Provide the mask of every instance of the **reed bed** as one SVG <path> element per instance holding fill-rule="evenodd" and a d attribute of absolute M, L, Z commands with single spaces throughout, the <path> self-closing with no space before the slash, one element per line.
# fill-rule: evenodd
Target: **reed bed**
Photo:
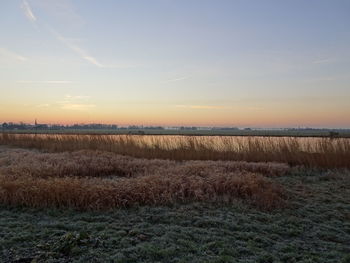
<path fill-rule="evenodd" d="M 108 152 L 86 150 L 74 152 L 54 153 L 45 153 L 23 149 L 3 148 L 0 152 L 0 203 L 11 205 L 21 205 L 35 207 L 68 207 L 76 209 L 109 209 L 139 205 L 153 205 L 168 204 L 178 202 L 203 201 L 228 203 L 239 199 L 264 209 L 273 209 L 284 204 L 284 191 L 282 187 L 270 180 L 267 176 L 281 176 L 289 169 L 288 165 L 273 163 L 255 163 L 224 161 L 185 161 L 181 162 L 168 160 L 150 160 L 118 155 Z"/>
<path fill-rule="evenodd" d="M 6 149 L 6 151 L 0 153 L 0 173 L 13 176 L 30 176 L 43 178 L 56 177 L 95 177 L 99 178 L 108 177 L 136 177 L 157 174 L 169 174 L 198 175 L 221 174 L 233 172 L 246 172 L 259 173 L 265 176 L 283 176 L 289 169 L 289 165 L 278 163 L 260 163 L 237 161 L 187 161 L 181 162 L 170 160 L 165 160 L 155 159 L 151 160 L 119 155 L 108 152 L 84 150 L 74 152 L 52 153 L 44 153 L 21 149 Z"/>
<path fill-rule="evenodd" d="M 186 160 L 226 160 L 256 162 L 276 162 L 287 163 L 291 165 L 302 165 L 310 167 L 333 168 L 350 168 L 350 138 L 308 138 L 286 137 L 241 137 L 219 136 L 150 136 L 128 135 L 66 135 L 40 134 L 0 134 L 0 135 L 0 144 L 40 149 L 52 152 L 57 152 L 83 150 L 95 150 L 106 151 L 140 158 L 153 159 Z"/>
<path fill-rule="evenodd" d="M 113 179 L 66 177 L 45 179 L 41 178 L 26 176 L 15 177 L 0 175 L 0 203 L 8 205 L 20 205 L 34 207 L 45 207 L 68 208 L 87 210 L 109 209 L 139 205 L 161 205 L 179 202 L 201 201 L 229 203 L 239 199 L 263 209 L 273 209 L 284 205 L 284 192 L 282 187 L 258 174 L 237 172 L 228 174 L 214 174 L 206 176 L 166 175 L 153 175 L 134 178 L 122 178 L 118 180 Z"/>

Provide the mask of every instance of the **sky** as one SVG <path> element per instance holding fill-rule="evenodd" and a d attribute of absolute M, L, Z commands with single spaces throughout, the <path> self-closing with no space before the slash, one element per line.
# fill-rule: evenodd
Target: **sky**
<path fill-rule="evenodd" d="M 76 123 L 100 123 L 124 125 L 204 126 L 259 127 L 305 127 L 350 128 L 350 1 L 345 0 L 125 0 L 1 0 L 0 7 L 0 122 L 32 122 L 69 124 Z"/>

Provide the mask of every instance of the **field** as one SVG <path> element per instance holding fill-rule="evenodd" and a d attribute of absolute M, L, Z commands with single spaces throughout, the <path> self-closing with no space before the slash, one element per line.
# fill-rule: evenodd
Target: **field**
<path fill-rule="evenodd" d="M 1 262 L 350 262 L 350 171 L 350 139 L 341 138 L 245 137 L 209 136 L 194 137 L 178 136 L 91 135 L 20 134 L 0 134 L 0 254 Z"/>

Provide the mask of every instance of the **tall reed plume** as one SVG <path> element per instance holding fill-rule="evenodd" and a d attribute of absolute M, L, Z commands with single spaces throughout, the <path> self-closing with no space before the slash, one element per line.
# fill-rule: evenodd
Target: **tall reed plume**
<path fill-rule="evenodd" d="M 200 136 L 149 136 L 127 135 L 60 135 L 0 134 L 0 144 L 41 149 L 52 152 L 73 151 L 86 149 L 113 152 L 119 154 L 142 158 L 152 159 L 187 160 L 227 160 L 257 162 L 280 162 L 287 163 L 291 165 L 303 165 L 311 167 L 338 168 L 342 167 L 350 168 L 350 139 L 342 138 L 333 139 L 329 138 L 258 137 Z"/>

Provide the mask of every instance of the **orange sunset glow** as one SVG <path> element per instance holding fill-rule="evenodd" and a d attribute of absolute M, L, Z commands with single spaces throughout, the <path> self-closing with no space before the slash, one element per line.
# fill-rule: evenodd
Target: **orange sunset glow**
<path fill-rule="evenodd" d="M 326 20 L 306 11 L 288 12 L 297 6 L 286 7 L 279 3 L 273 7 L 279 12 L 271 11 L 268 5 L 258 4 L 266 13 L 253 9 L 243 15 L 240 10 L 250 9 L 242 3 L 229 3 L 213 8 L 208 4 L 199 6 L 188 3 L 163 3 L 157 6 L 157 12 L 146 4 L 140 4 L 131 13 L 128 4 L 109 3 L 100 7 L 94 15 L 94 4 L 88 5 L 79 2 L 67 1 L 63 4 L 38 0 L 28 1 L 7 1 L 2 10 L 6 10 L 2 16 L 0 54 L 1 77 L 0 82 L 0 122 L 17 122 L 34 123 L 35 119 L 42 123 L 54 124 L 101 123 L 123 125 L 206 126 L 256 127 L 266 128 L 287 127 L 350 128 L 350 76 L 347 71 L 350 65 L 350 39 L 344 26 L 349 24 L 349 16 L 337 11 L 337 6 L 319 11 L 332 19 Z M 297 25 L 290 19 L 293 12 L 299 17 Z M 278 23 L 273 22 L 280 17 L 279 13 L 284 13 L 285 19 Z"/>

